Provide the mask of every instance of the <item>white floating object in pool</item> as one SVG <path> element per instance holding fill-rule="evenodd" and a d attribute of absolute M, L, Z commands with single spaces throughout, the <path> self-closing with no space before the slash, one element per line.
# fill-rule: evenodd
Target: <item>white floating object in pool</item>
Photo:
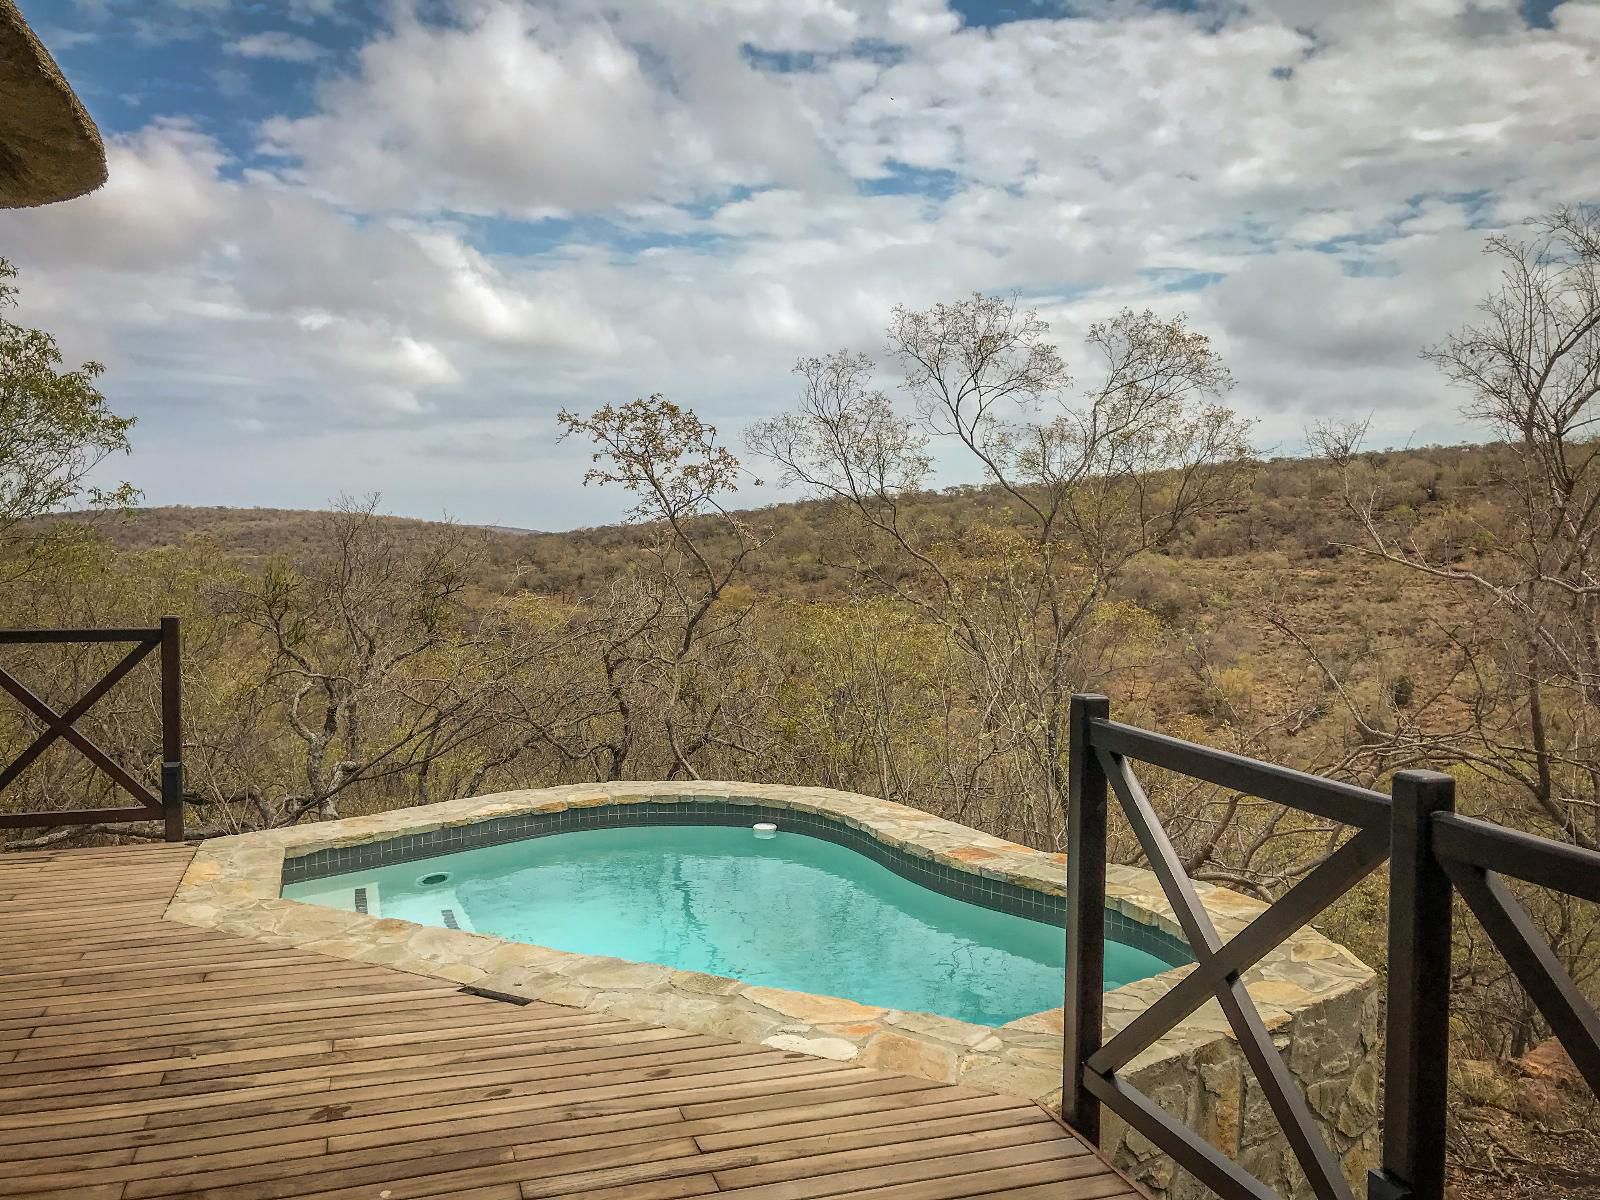
<path fill-rule="evenodd" d="M 770 839 L 776 836 L 777 830 L 776 824 L 768 822 L 761 822 L 755 824 L 753 828 L 756 838 L 761 839 Z"/>

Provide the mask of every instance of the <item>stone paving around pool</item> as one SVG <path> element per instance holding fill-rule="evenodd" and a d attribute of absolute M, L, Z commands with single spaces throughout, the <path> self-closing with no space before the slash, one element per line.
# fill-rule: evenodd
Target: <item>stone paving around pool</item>
<path fill-rule="evenodd" d="M 1054 1008 L 996 1028 L 773 988 L 658 965 L 573 953 L 281 899 L 284 858 L 513 816 L 611 804 L 687 801 L 756 805 L 830 816 L 889 845 L 963 871 L 1055 895 L 1064 893 L 1065 855 L 1042 853 L 891 802 L 821 788 L 693 781 L 580 785 L 508 792 L 287 829 L 214 839 L 202 844 L 167 911 L 166 918 L 533 999 L 610 1012 L 619 1016 L 1032 1098 L 1058 1109 L 1061 1089 L 1062 1013 Z M 1311 930 L 1301 930 L 1246 975 L 1249 990 L 1354 1184 L 1376 1158 L 1379 1042 L 1376 975 L 1348 951 Z M 1288 1197 L 1302 1193 L 1304 1181 L 1216 1003 L 1212 1001 L 1129 1064 L 1123 1075 Z M 1102 1146 L 1151 1192 L 1181 1200 L 1208 1194 L 1139 1136 L 1108 1115 Z M 1153 874 L 1114 865 L 1107 876 L 1107 905 L 1125 917 L 1182 936 Z M 1106 1036 L 1121 1028 L 1192 969 L 1185 965 L 1106 993 Z M 1265 906 L 1241 894 L 1202 884 L 1196 887 L 1225 940 L 1249 923 Z"/>

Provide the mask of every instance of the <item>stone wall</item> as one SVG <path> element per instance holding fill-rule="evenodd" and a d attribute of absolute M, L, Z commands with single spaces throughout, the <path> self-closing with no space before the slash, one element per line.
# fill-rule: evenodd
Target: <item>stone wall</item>
<path fill-rule="evenodd" d="M 367 817 L 211 840 L 200 848 L 166 915 L 170 919 L 527 997 L 932 1079 L 1029 1097 L 1059 1109 L 1062 1049 L 1059 1008 L 996 1028 L 773 988 L 650 964 L 579 954 L 283 900 L 284 859 L 542 813 L 602 805 L 683 802 L 747 805 L 827 816 L 924 860 L 1056 896 L 1063 894 L 1064 858 L 1010 843 L 904 806 L 826 789 L 697 781 L 576 786 L 495 794 Z M 1372 971 L 1344 949 L 1308 929 L 1295 933 L 1245 977 L 1251 996 L 1354 1183 L 1376 1160 L 1378 1037 L 1376 981 Z M 1289 1198 L 1305 1194 L 1304 1181 L 1216 1003 L 1212 1001 L 1129 1064 L 1125 1077 Z M 1209 1193 L 1109 1114 L 1103 1144 L 1116 1162 L 1161 1200 L 1198 1200 Z M 1140 923 L 1176 934 L 1178 927 L 1153 874 L 1115 866 L 1108 871 L 1107 906 Z M 1180 967 L 1106 993 L 1106 1035 L 1121 1028 L 1193 967 Z M 1200 884 L 1196 889 L 1224 939 L 1239 931 L 1263 910 L 1261 903 L 1223 889 Z"/>
<path fill-rule="evenodd" d="M 1297 1005 L 1289 1012 L 1258 1005 L 1324 1133 L 1339 1158 L 1356 1195 L 1365 1194 L 1367 1172 L 1377 1164 L 1379 1151 L 1378 1100 L 1382 1053 L 1377 986 L 1371 981 L 1329 997 Z M 1138 1059 L 1127 1076 L 1132 1083 L 1198 1131 L 1287 1200 L 1305 1199 L 1313 1195 L 1237 1043 L 1225 1036 L 1140 1066 Z M 1109 1113 L 1103 1124 L 1102 1144 L 1114 1162 L 1155 1196 L 1169 1200 L 1213 1200 L 1212 1193 Z M 1220 1026 L 1226 1023 L 1214 1002 L 1208 1013 Z"/>

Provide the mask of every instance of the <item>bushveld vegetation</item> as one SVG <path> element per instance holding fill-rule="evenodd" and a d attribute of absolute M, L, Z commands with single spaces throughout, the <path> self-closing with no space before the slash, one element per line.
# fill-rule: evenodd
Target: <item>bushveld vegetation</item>
<path fill-rule="evenodd" d="M 1230 378 L 1206 337 L 1179 322 L 1126 311 L 1093 328 L 1075 386 L 1044 322 L 1011 301 L 980 296 L 891 317 L 882 362 L 845 350 L 798 364 L 795 406 L 731 444 L 689 410 L 659 396 L 560 416 L 567 435 L 594 453 L 590 482 L 633 497 L 626 524 L 565 534 L 523 534 L 386 518 L 373 498 L 320 513 L 187 509 L 123 511 L 124 490 L 98 515 L 40 516 L 84 501 L 83 472 L 128 436 L 93 386 L 93 366 L 65 374 L 46 334 L 0 327 L 0 402 L 9 448 L 0 447 L 0 626 L 140 625 L 168 612 L 183 617 L 190 827 L 211 835 L 507 789 L 587 780 L 681 778 L 778 780 L 871 792 L 1042 848 L 1061 848 L 1066 699 L 1076 690 L 1106 691 L 1119 718 L 1382 789 L 1393 770 L 1426 764 L 1457 775 L 1463 810 L 1587 846 L 1600 845 L 1600 462 L 1590 427 L 1600 384 L 1600 217 L 1570 209 L 1487 247 L 1505 263 L 1504 285 L 1459 332 L 1428 352 L 1493 440 L 1481 446 L 1370 451 L 1358 425 L 1315 430 L 1316 458 L 1258 460 L 1226 399 Z M 1516 980 L 1461 920 L 1455 1154 L 1463 1190 L 1592 1195 L 1600 1112 L 1574 1088 Z M 1151 792 L 1194 876 L 1270 898 L 1313 867 L 1340 841 L 1340 829 L 1152 771 Z M 82 724 L 127 769 L 154 778 L 160 747 L 155 680 L 136 673 Z M 109 798 L 109 781 L 57 745 L 0 796 L 7 808 L 87 808 Z M 99 676 L 110 650 L 11 646 L 5 665 L 61 706 Z M 1582 987 L 1600 988 L 1600 921 L 1576 903 L 1529 898 Z M 1370 880 L 1321 924 L 1381 968 L 1383 885 Z M 810 496 L 756 511 L 735 508 L 743 460 Z M 13 846 L 156 836 L 156 830 L 67 827 L 13 838 Z M 933 448 L 963 457 L 981 484 L 937 490 L 930 481 Z M 16 751 L 38 732 L 30 717 L 6 712 L 0 740 Z"/>

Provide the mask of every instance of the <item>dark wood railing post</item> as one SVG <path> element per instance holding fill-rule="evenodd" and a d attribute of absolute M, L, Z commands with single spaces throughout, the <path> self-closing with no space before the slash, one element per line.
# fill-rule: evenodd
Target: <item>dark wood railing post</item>
<path fill-rule="evenodd" d="M 1063 1025 L 1064 1034 L 1062 1112 L 1065 1122 L 1091 1143 L 1098 1143 L 1100 1132 L 1100 1103 L 1083 1084 L 1084 1063 L 1101 1048 L 1103 1014 L 1106 862 L 1108 782 L 1090 740 L 1090 721 L 1109 718 L 1109 699 L 1103 695 L 1076 694 L 1071 697 L 1069 720 L 1069 783 L 1067 803 L 1066 962 Z"/>
<path fill-rule="evenodd" d="M 162 617 L 160 624 L 161 642 L 161 703 L 163 754 L 161 773 L 161 800 L 164 818 L 165 841 L 181 843 L 184 839 L 183 777 L 182 746 L 181 650 L 179 617 Z"/>
<path fill-rule="evenodd" d="M 1455 781 L 1448 775 L 1430 771 L 1402 771 L 1393 778 L 1389 907 L 1387 1028 L 1382 1167 L 1369 1176 L 1368 1200 L 1442 1200 L 1444 1190 L 1452 920 L 1452 885 L 1433 848 L 1433 815 L 1454 811 Z"/>

